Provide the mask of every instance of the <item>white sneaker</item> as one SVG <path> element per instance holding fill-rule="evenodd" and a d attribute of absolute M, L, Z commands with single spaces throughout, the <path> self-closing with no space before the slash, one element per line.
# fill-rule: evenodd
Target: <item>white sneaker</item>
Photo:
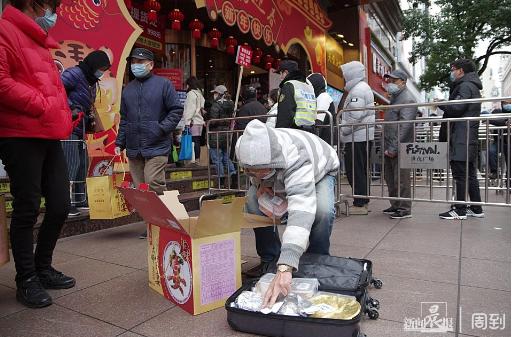
<path fill-rule="evenodd" d="M 482 211 L 479 213 L 474 212 L 471 208 L 468 208 L 466 212 L 466 215 L 469 217 L 484 218 L 485 216 L 484 212 Z"/>

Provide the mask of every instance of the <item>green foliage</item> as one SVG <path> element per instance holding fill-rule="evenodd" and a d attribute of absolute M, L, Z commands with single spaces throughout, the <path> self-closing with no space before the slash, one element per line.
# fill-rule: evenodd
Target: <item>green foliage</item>
<path fill-rule="evenodd" d="M 510 45 L 511 32 L 510 21 L 511 9 L 509 0 L 408 0 L 412 8 L 404 12 L 403 24 L 404 30 L 404 38 L 414 38 L 412 54 L 410 61 L 414 64 L 424 56 L 426 60 L 426 72 L 421 78 L 420 86 L 428 90 L 437 86 L 444 87 L 448 84 L 450 68 L 450 63 L 459 58 L 470 58 L 476 61 L 480 74 L 486 69 L 491 55 L 510 53 L 501 48 Z M 475 50 L 479 41 L 488 41 L 488 47 L 486 53 L 482 55 L 475 55 Z M 437 6 L 434 14 L 432 8 L 433 4 Z"/>

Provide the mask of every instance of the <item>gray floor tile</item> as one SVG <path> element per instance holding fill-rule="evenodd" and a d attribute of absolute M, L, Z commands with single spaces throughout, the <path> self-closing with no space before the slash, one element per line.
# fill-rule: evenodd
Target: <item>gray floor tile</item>
<path fill-rule="evenodd" d="M 16 301 L 16 292 L 14 289 L 10 288 L 0 285 L 0 318 L 26 309 L 28 309 Z"/>
<path fill-rule="evenodd" d="M 404 322 L 405 317 L 412 318 L 421 317 L 422 302 L 446 302 L 448 310 L 448 317 L 456 318 L 457 296 L 457 285 L 427 281 L 405 279 L 393 276 L 384 276 L 376 275 L 382 280 L 384 285 L 382 289 L 370 289 L 370 296 L 380 301 L 381 308 L 379 310 L 381 318 L 398 322 Z"/>
<path fill-rule="evenodd" d="M 511 281 L 510 277 L 511 271 L 511 267 L 510 262 L 503 262 L 486 260 L 463 258 L 462 261 L 462 278 L 461 285 L 492 289 L 510 291 L 511 289 L 510 285 Z"/>
<path fill-rule="evenodd" d="M 92 287 L 57 299 L 56 302 L 63 306 L 105 321 L 124 328 L 129 329 L 159 314 L 172 307 L 173 304 L 157 293 L 148 287 L 148 277 L 147 272 L 139 271 L 131 273 Z"/>
<path fill-rule="evenodd" d="M 445 256 L 388 250 L 382 250 L 378 249 L 373 251 L 368 258 L 372 261 L 374 266 L 373 271 L 377 277 L 382 277 L 385 275 L 390 275 L 405 278 L 411 278 L 423 280 L 443 282 L 458 284 L 458 269 L 459 265 L 458 258 L 449 256 Z"/>
<path fill-rule="evenodd" d="M 96 319 L 91 318 L 61 307 L 57 305 L 53 305 L 44 309 L 30 310 L 26 310 L 0 319 L 0 330 L 2 337 L 71 337 L 113 337 L 122 333 L 124 330 Z"/>

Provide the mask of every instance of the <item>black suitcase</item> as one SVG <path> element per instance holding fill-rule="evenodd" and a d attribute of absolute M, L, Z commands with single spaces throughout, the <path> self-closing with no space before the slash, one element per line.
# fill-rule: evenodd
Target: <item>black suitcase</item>
<path fill-rule="evenodd" d="M 231 305 L 242 292 L 246 290 L 250 290 L 256 284 L 257 280 L 253 280 L 245 284 L 234 294 L 228 299 L 225 306 L 227 313 L 227 317 L 228 323 L 232 329 L 243 332 L 272 337 L 310 337 L 314 336 L 329 337 L 367 337 L 360 330 L 360 321 L 362 317 L 362 312 L 356 317 L 350 320 L 345 320 L 314 318 L 287 316 L 275 314 L 265 314 L 258 312 L 253 312 L 231 307 Z"/>
<path fill-rule="evenodd" d="M 312 336 L 333 337 L 361 337 L 366 336 L 360 332 L 359 322 L 365 313 L 372 319 L 377 319 L 379 315 L 378 310 L 380 306 L 379 302 L 369 297 L 367 289 L 371 284 L 379 290 L 382 286 L 382 281 L 373 278 L 372 271 L 372 262 L 364 259 L 345 258 L 313 254 L 304 254 L 301 258 L 298 271 L 292 276 L 303 278 L 317 278 L 319 282 L 319 290 L 355 296 L 361 304 L 361 313 L 352 320 L 343 320 L 312 318 L 296 317 L 273 314 L 266 315 L 261 313 L 242 310 L 231 306 L 242 291 L 249 290 L 256 284 L 257 280 L 252 280 L 248 282 L 227 300 L 225 307 L 227 311 L 227 319 L 229 324 L 234 330 L 274 337 L 308 337 Z M 265 272 L 276 272 L 276 264 L 267 266 Z"/>

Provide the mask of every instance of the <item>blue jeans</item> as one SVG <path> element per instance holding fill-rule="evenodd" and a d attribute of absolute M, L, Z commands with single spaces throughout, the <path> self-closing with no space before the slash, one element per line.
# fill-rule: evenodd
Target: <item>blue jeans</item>
<path fill-rule="evenodd" d="M 335 192 L 336 178 L 332 176 L 327 175 L 316 184 L 316 189 L 317 207 L 315 220 L 312 226 L 309 238 L 309 246 L 306 252 L 327 255 L 329 255 L 330 241 L 330 237 L 335 216 Z M 260 257 L 262 262 L 270 262 L 278 259 L 281 251 L 281 244 L 278 230 L 271 226 L 267 227 L 255 228 L 256 248 L 257 252 Z M 256 186 L 251 186 L 247 194 L 247 198 L 246 209 L 249 214 L 264 215 L 259 209 L 256 192 L 257 192 Z"/>
<path fill-rule="evenodd" d="M 225 149 L 220 148 L 216 149 L 216 148 L 209 149 L 210 158 L 212 163 L 216 168 L 219 177 L 224 177 L 225 175 L 224 167 L 228 168 L 229 176 L 236 174 L 236 170 L 233 163 L 229 157 L 229 155 Z"/>

